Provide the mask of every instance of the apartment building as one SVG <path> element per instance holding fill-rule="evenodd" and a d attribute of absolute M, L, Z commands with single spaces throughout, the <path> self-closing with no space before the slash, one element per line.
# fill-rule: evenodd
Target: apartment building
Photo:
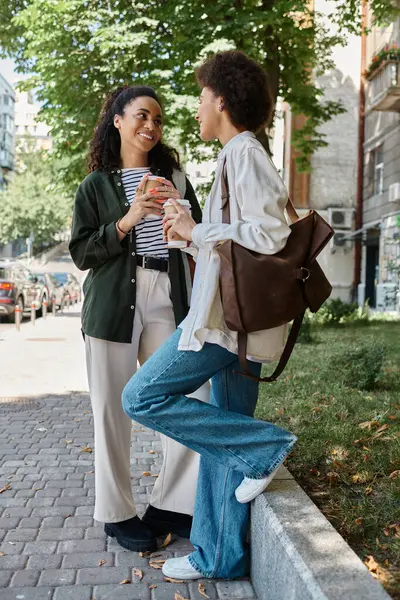
<path fill-rule="evenodd" d="M 0 73 L 0 190 L 6 185 L 6 179 L 14 169 L 15 147 L 15 128 L 14 124 L 15 114 L 15 93 L 12 87 Z"/>
<path fill-rule="evenodd" d="M 49 133 L 48 127 L 38 119 L 38 114 L 41 106 L 35 101 L 33 93 L 30 91 L 28 92 L 16 92 L 15 116 L 16 138 L 17 151 L 34 151 L 43 150 L 50 151 L 52 147 L 52 139 Z"/>
<path fill-rule="evenodd" d="M 365 40 L 365 118 L 364 122 L 362 227 L 359 234 L 362 241 L 360 283 L 358 287 L 358 298 L 360 305 L 366 301 L 373 307 L 382 310 L 400 310 L 400 103 L 400 18 L 386 27 L 375 27 L 370 12 L 367 16 L 368 35 Z"/>

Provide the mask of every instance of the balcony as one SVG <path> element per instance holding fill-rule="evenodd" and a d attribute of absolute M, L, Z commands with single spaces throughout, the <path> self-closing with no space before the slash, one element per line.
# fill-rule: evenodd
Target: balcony
<path fill-rule="evenodd" d="M 367 97 L 367 108 L 378 111 L 395 112 L 400 112 L 400 61 L 397 56 L 395 59 L 384 60 L 377 69 L 373 70 L 368 76 Z"/>

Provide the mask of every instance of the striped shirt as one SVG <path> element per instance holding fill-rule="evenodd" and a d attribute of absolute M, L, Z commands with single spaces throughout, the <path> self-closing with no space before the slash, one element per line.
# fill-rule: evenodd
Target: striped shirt
<path fill-rule="evenodd" d="M 136 240 L 136 252 L 140 255 L 155 256 L 164 258 L 168 258 L 168 250 L 166 242 L 163 241 L 163 234 L 162 217 L 151 219 L 143 219 L 135 226 Z M 150 168 L 141 167 L 139 168 L 126 168 L 122 169 L 122 181 L 127 199 L 130 205 L 134 201 L 136 190 L 143 177 L 150 172 Z"/>

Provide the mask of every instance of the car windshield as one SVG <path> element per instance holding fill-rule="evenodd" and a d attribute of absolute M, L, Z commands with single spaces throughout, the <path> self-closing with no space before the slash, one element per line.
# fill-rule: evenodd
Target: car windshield
<path fill-rule="evenodd" d="M 68 274 L 63 272 L 59 273 L 56 272 L 51 275 L 56 279 L 58 283 L 63 284 L 67 283 L 68 281 Z"/>

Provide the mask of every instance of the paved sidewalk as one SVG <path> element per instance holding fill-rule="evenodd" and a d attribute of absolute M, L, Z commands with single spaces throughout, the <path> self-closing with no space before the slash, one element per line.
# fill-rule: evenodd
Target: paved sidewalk
<path fill-rule="evenodd" d="M 185 599 L 256 600 L 249 580 L 221 581 L 206 580 L 187 583 L 165 582 L 161 570 L 151 567 L 151 559 L 162 560 L 172 556 L 181 556 L 191 551 L 190 542 L 178 538 L 165 548 L 148 557 L 124 550 L 113 540 L 106 538 L 101 525 L 93 520 L 94 482 L 93 457 L 93 428 L 85 377 L 83 348 L 79 328 L 79 314 L 72 309 L 64 316 L 50 317 L 33 325 L 25 323 L 18 334 L 13 328 L 0 336 L 0 377 L 1 385 L 0 410 L 0 489 L 8 488 L 0 494 L 0 600 L 178 600 Z M 159 435 L 134 424 L 132 440 L 132 484 L 140 515 L 144 510 L 161 463 Z M 3 402 L 7 398 L 23 397 L 25 402 Z"/>

